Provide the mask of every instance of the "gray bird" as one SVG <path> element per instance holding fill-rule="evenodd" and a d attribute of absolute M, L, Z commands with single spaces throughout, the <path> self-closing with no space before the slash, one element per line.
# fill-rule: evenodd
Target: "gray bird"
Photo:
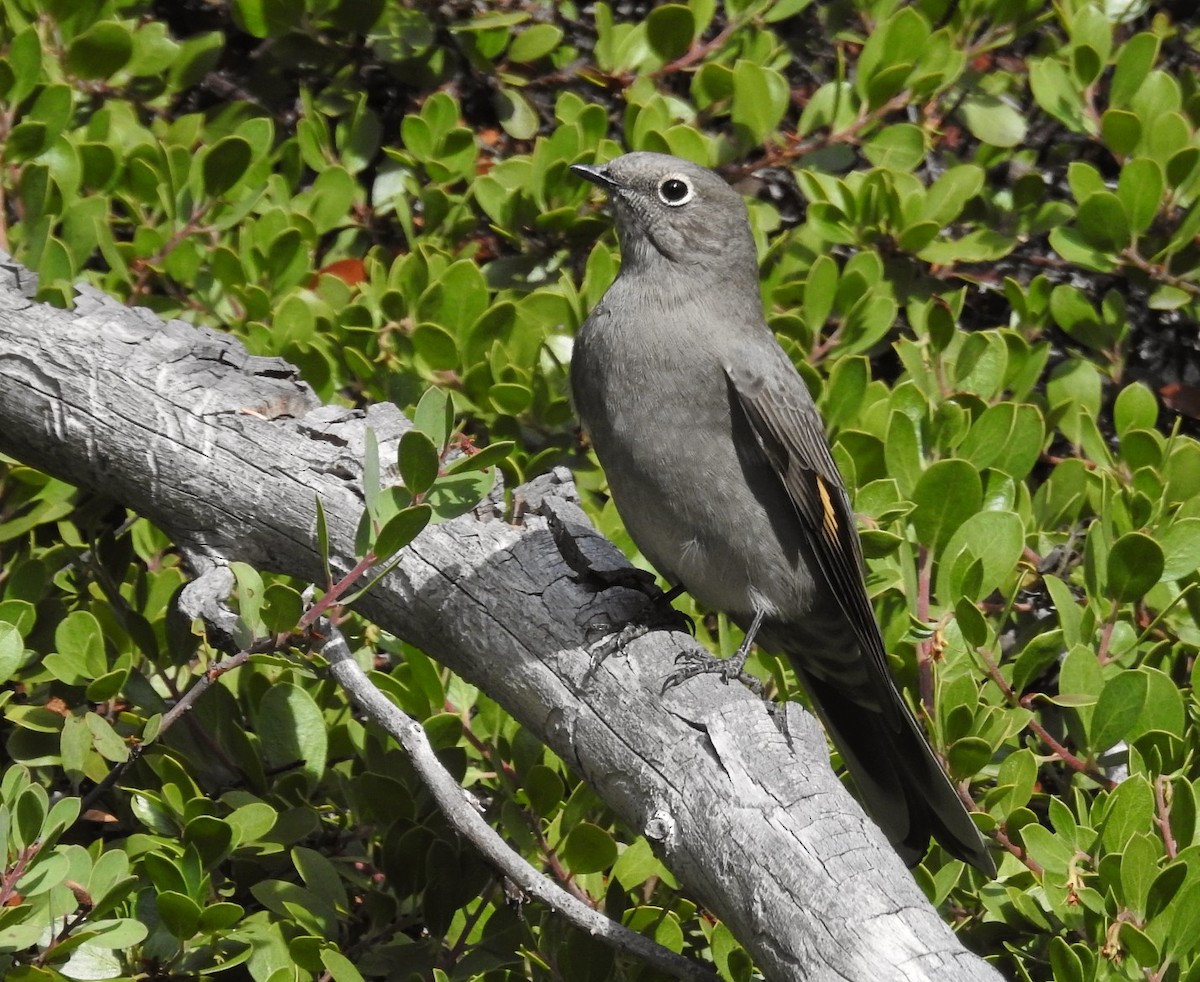
<path fill-rule="evenodd" d="M 747 632 L 729 672 L 737 674 L 754 641 L 789 658 L 855 781 L 865 808 L 910 866 L 922 859 L 931 834 L 952 854 L 992 877 L 996 869 L 972 820 L 902 699 L 888 671 L 883 640 L 865 589 L 863 558 L 851 506 L 810 393 L 764 320 L 756 252 L 743 199 L 714 172 L 672 156 L 637 151 L 600 166 L 574 165 L 571 170 L 608 192 L 623 257 L 619 275 L 577 334 L 570 371 L 575 407 L 606 474 L 613 499 L 633 541 L 662 575 L 711 609 L 725 612 Z"/>

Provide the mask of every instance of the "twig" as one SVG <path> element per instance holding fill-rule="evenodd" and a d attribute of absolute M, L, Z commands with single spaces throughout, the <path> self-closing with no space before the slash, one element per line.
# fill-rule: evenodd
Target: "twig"
<path fill-rule="evenodd" d="M 1178 853 L 1178 848 L 1170 826 L 1170 805 L 1167 800 L 1165 790 L 1168 781 L 1162 774 L 1155 778 L 1155 792 L 1156 814 L 1155 821 L 1161 832 L 1166 853 L 1169 860 L 1174 860 Z"/>
<path fill-rule="evenodd" d="M 159 737 L 183 716 L 212 684 L 225 673 L 244 664 L 252 654 L 277 650 L 284 645 L 279 638 L 270 638 L 242 651 L 209 668 L 163 717 L 157 732 Z M 135 743 L 131 748 L 127 759 L 113 767 L 101 782 L 94 787 L 82 800 L 80 810 L 81 817 L 115 785 L 129 768 L 143 755 L 144 745 Z"/>
<path fill-rule="evenodd" d="M 930 719 L 934 718 L 933 670 L 932 666 L 934 643 L 929 639 L 923 639 L 916 643 L 916 656 L 920 698 L 924 709 Z M 924 545 L 919 548 L 918 571 L 918 592 L 916 617 L 923 624 L 928 623 L 932 560 L 930 552 Z"/>
<path fill-rule="evenodd" d="M 330 674 L 370 717 L 399 742 L 420 778 L 454 829 L 474 846 L 490 865 L 528 894 L 565 917 L 577 927 L 613 947 L 679 979 L 717 982 L 718 976 L 709 967 L 670 951 L 642 935 L 632 931 L 583 903 L 546 878 L 507 845 L 497 832 L 482 819 L 471 798 L 439 762 L 421 725 L 398 709 L 372 684 L 354 660 L 340 630 L 324 621 L 321 630 L 329 639 L 322 650 L 330 665 Z"/>
<path fill-rule="evenodd" d="M 1117 783 L 1069 751 L 1065 746 L 1055 739 L 1032 714 L 1026 725 L 1050 750 L 1072 769 L 1088 777 L 1106 789 L 1111 791 L 1116 787 Z M 992 681 L 1000 688 L 1008 702 L 1015 707 L 1023 708 L 1032 711 L 1033 696 L 1019 696 L 1003 677 L 995 663 L 983 649 L 977 648 L 977 652 L 984 662 Z"/>

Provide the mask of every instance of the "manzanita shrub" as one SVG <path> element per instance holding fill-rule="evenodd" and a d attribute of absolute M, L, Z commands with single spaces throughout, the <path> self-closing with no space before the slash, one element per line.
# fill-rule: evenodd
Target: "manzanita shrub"
<path fill-rule="evenodd" d="M 862 520 L 871 591 L 899 675 L 954 776 L 968 783 L 1004 858 L 992 883 L 935 849 L 915 875 L 965 941 L 1015 979 L 1200 981 L 1197 674 L 1200 546 L 1200 317 L 1200 37 L 1190 5 L 1124 0 L 763 0 L 492 4 L 382 0 L 186 0 L 0 0 L 0 243 L 40 275 L 40 299 L 66 305 L 82 279 L 131 304 L 237 334 L 253 352 L 290 359 L 323 398 L 353 404 L 390 399 L 425 419 L 398 462 L 413 486 L 402 500 L 376 498 L 359 545 L 399 547 L 437 513 L 435 487 L 455 427 L 498 450 L 509 487 L 562 462 L 574 466 L 600 528 L 629 548 L 571 418 L 565 379 L 573 332 L 617 272 L 616 245 L 596 199 L 567 167 L 637 149 L 671 152 L 720 169 L 750 195 L 768 318 L 817 395 Z M 145 522 L 11 460 L 0 463 L 0 728 L 8 761 L 0 782 L 0 969 L 9 980 L 155 977 L 472 979 L 657 977 L 535 909 L 511 910 L 498 883 L 433 810 L 399 751 L 356 721 L 343 696 L 304 658 L 259 654 L 197 699 L 188 725 L 158 733 L 171 704 L 218 655 L 169 616 L 183 577 L 169 541 Z M 359 623 L 354 643 L 388 657 L 376 681 L 417 719 L 464 784 L 489 796 L 502 833 L 525 854 L 629 924 L 741 981 L 755 971 L 725 927 L 703 915 L 642 839 L 617 826 L 594 793 L 482 693 L 401 642 Z M 300 583 L 237 570 L 246 637 L 287 630 L 301 614 Z M 778 697 L 798 696 L 786 666 L 761 656 L 756 667 Z M 694 610 L 703 640 L 731 651 L 736 629 Z M 136 743 L 144 752 L 115 787 L 93 793 Z M 451 402 L 417 403 L 431 385 Z M 491 483 L 467 468 L 477 496 Z"/>

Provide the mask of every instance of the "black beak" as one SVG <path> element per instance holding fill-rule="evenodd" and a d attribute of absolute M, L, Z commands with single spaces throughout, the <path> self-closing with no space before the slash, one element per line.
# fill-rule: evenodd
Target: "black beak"
<path fill-rule="evenodd" d="M 578 164 L 574 164 L 569 166 L 573 172 L 588 181 L 608 191 L 616 191 L 622 186 L 610 177 L 606 166 Z"/>

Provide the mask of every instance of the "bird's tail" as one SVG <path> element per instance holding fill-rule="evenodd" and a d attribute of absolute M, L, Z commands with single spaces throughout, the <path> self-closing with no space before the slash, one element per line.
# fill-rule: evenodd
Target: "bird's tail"
<path fill-rule="evenodd" d="M 913 866 L 923 858 L 931 835 L 952 855 L 993 877 L 996 869 L 981 836 L 945 772 L 898 693 L 889 683 L 878 698 L 895 700 L 889 711 L 862 706 L 833 684 L 794 666 L 858 788 L 863 806 L 908 865 Z"/>

